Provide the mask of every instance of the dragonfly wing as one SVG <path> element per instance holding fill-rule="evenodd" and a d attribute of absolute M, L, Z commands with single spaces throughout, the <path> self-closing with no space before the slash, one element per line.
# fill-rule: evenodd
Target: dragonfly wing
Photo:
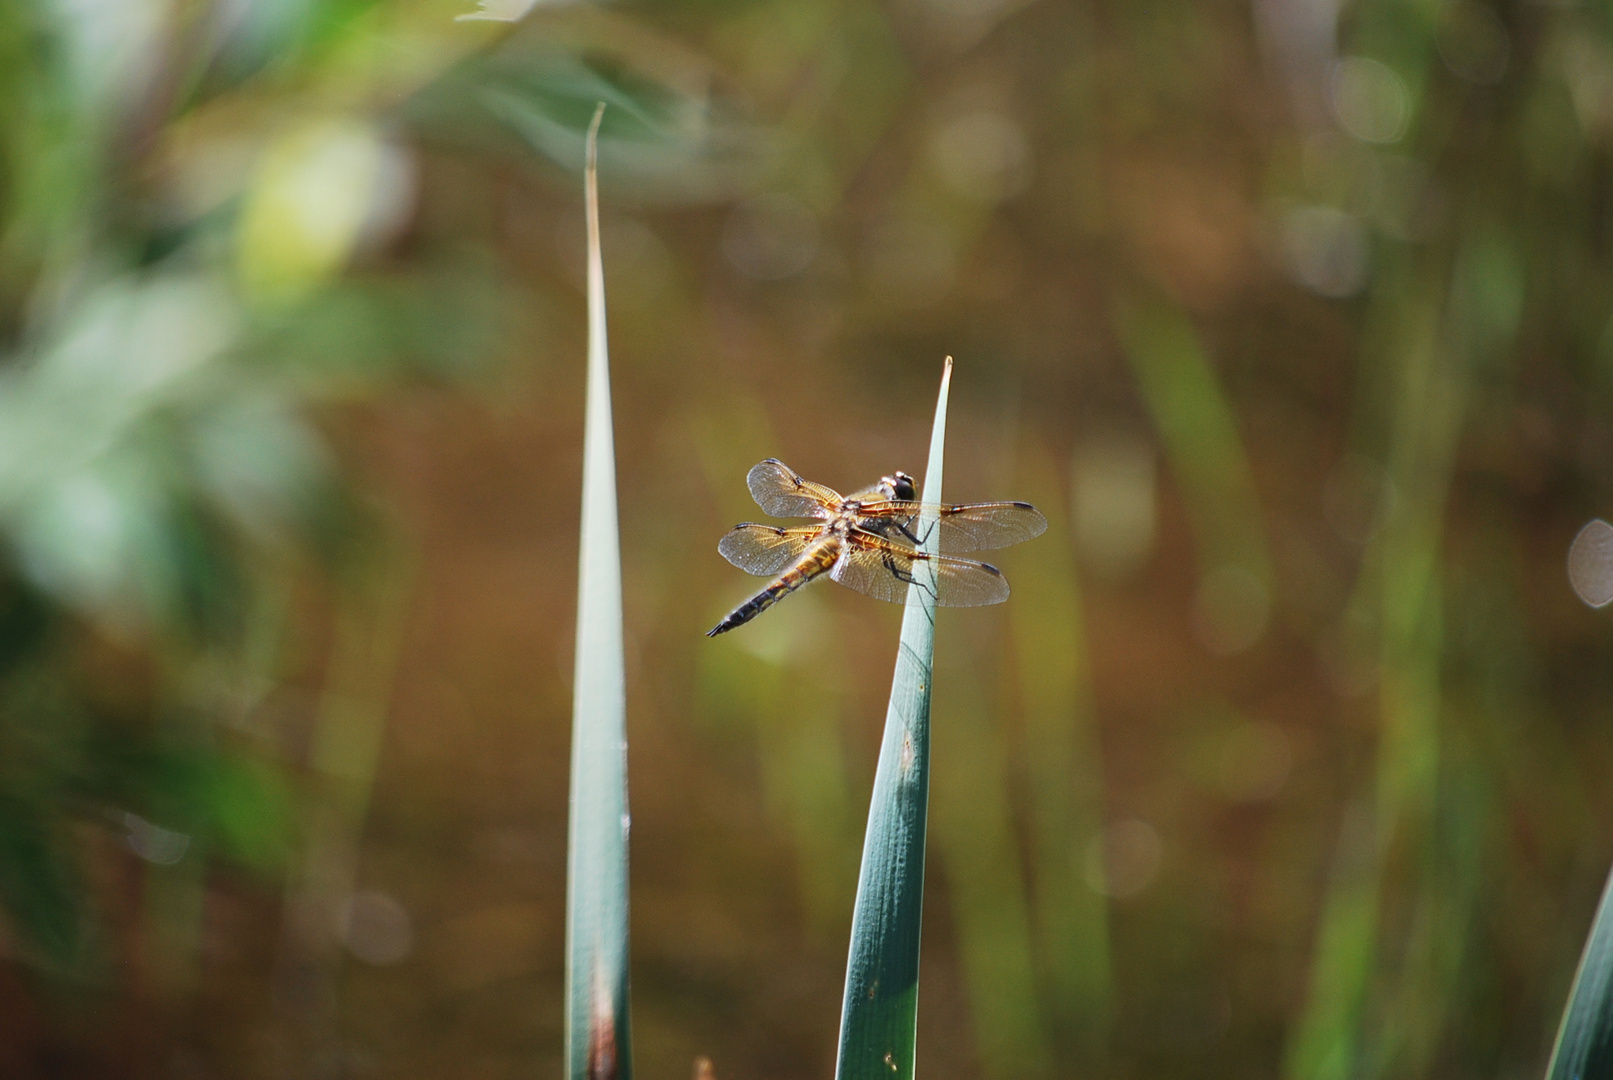
<path fill-rule="evenodd" d="M 1004 548 L 1040 536 L 1047 528 L 1047 520 L 1033 505 L 1022 502 L 1001 502 L 933 506 L 913 502 L 881 501 L 864 505 L 862 513 L 873 522 L 886 521 L 893 523 L 883 534 L 918 545 L 924 539 L 922 519 L 925 514 L 932 515 L 936 522 L 938 549 L 943 552 L 966 552 Z"/>
<path fill-rule="evenodd" d="M 820 531 L 814 527 L 785 529 L 763 524 L 745 523 L 735 527 L 720 540 L 718 551 L 733 565 L 754 575 L 763 576 L 774 576 L 781 573 L 799 558 Z"/>
<path fill-rule="evenodd" d="M 854 534 L 830 575 L 836 581 L 855 590 L 885 601 L 898 603 L 917 602 L 916 588 L 932 589 L 940 606 L 979 606 L 999 603 L 1007 599 L 1010 587 L 1001 572 L 989 564 L 911 550 L 867 534 Z"/>
<path fill-rule="evenodd" d="M 842 500 L 840 495 L 831 489 L 804 479 L 777 459 L 767 459 L 754 466 L 747 475 L 747 485 L 756 502 L 769 515 L 779 517 L 826 517 Z"/>

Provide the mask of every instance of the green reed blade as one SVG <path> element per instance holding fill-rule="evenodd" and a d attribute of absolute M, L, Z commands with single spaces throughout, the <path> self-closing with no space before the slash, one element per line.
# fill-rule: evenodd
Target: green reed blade
<path fill-rule="evenodd" d="M 939 869 L 946 883 L 948 911 L 982 1080 L 1043 1080 L 1055 1074 L 1047 1027 L 1048 1001 L 1037 985 L 1038 943 L 1033 937 L 1021 845 L 1015 827 L 1011 772 L 1006 741 L 977 657 L 956 624 L 943 637 L 939 650 L 949 671 L 949 692 L 934 711 L 947 734 L 935 753 L 932 768 L 938 788 L 932 817 Z"/>
<path fill-rule="evenodd" d="M 567 891 L 566 1061 L 569 1080 L 627 1080 L 631 1074 L 628 992 L 628 875 L 624 661 L 620 563 L 603 274 L 599 234 L 596 156 L 597 137 L 604 105 L 594 115 L 587 142 L 586 191 L 588 235 L 588 357 L 574 697 Z"/>
<path fill-rule="evenodd" d="M 1050 523 L 1048 534 L 1016 555 L 1019 579 L 1037 583 L 1016 593 L 1008 612 L 1025 747 L 1035 748 L 1024 760 L 1023 777 L 1030 808 L 1027 833 L 1032 868 L 1030 898 L 1036 934 L 1035 959 L 1053 1046 L 1068 1057 L 1060 1063 L 1071 1073 L 1079 1061 L 1089 1065 L 1102 1053 L 1113 1012 L 1108 900 L 1088 884 L 1082 851 L 1087 839 L 1102 832 L 1105 782 L 1100 751 L 1076 548 L 1068 509 L 1056 493 L 1062 485 L 1054 451 L 1038 441 L 1027 441 L 1020 453 L 1016 476 L 1023 490 L 1035 491 Z"/>
<path fill-rule="evenodd" d="M 929 731 L 934 625 L 933 593 L 921 573 L 904 612 L 898 654 L 870 808 L 854 912 L 836 1072 L 837 1080 L 907 1080 L 914 1075 L 919 951 L 929 768 Z M 947 403 L 952 364 L 949 356 L 942 377 L 922 495 L 925 503 L 940 503 Z M 934 550 L 933 517 L 920 520 L 927 550 Z"/>
<path fill-rule="evenodd" d="M 1195 620 L 1207 646 L 1222 656 L 1241 652 L 1261 637 L 1269 619 L 1275 581 L 1265 521 L 1250 462 L 1229 394 L 1188 315 L 1161 295 L 1116 298 L 1115 315 L 1123 350 L 1136 375 L 1143 400 L 1159 432 L 1190 521 L 1200 573 Z"/>
<path fill-rule="evenodd" d="M 1547 1072 L 1547 1080 L 1589 1080 L 1613 1075 L 1613 874 L 1610 874 L 1576 973 Z"/>

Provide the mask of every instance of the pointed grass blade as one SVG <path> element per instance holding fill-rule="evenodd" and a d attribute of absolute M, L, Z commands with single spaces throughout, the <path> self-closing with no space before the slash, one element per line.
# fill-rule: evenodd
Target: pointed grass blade
<path fill-rule="evenodd" d="M 603 104 L 594 115 L 587 142 L 586 193 L 588 237 L 588 357 L 574 697 L 567 883 L 567 927 L 566 1061 L 569 1080 L 626 1080 L 631 1076 L 628 1004 L 628 877 L 624 662 L 620 565 L 603 273 L 599 236 L 596 147 Z"/>
<path fill-rule="evenodd" d="M 836 1074 L 837 1080 L 909 1080 L 914 1074 L 919 952 L 929 771 L 929 730 L 935 606 L 921 576 L 904 612 L 898 654 L 870 808 L 854 911 Z M 927 504 L 941 501 L 946 409 L 953 361 L 948 357 L 942 377 L 922 495 Z M 934 532 L 928 520 L 920 522 L 926 550 L 934 550 Z"/>
<path fill-rule="evenodd" d="M 1547 1072 L 1547 1080 L 1587 1080 L 1591 1078 L 1613 1076 L 1613 874 L 1610 874 L 1576 973 Z"/>

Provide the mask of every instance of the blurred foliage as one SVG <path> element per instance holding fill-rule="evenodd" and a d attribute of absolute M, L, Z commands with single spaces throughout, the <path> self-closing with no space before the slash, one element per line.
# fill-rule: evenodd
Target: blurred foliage
<path fill-rule="evenodd" d="M 111 990 L 114 970 L 138 956 L 134 996 L 184 1002 L 196 995 L 213 863 L 274 881 L 300 847 L 305 868 L 292 876 L 285 961 L 297 986 L 327 961 L 293 917 L 314 908 L 327 924 L 351 888 L 351 845 L 362 832 L 384 707 L 327 709 L 307 743 L 284 730 L 285 682 L 317 673 L 321 610 L 373 607 L 377 573 L 395 573 L 382 508 L 339 476 L 328 435 L 335 409 L 413 381 L 424 386 L 489 372 L 510 304 L 487 253 L 454 241 L 404 257 L 420 176 L 412 140 L 448 130 L 452 102 L 470 103 L 490 130 L 510 121 L 542 148 L 565 159 L 573 112 L 604 96 L 619 106 L 628 140 L 697 147 L 686 97 L 600 52 L 602 71 L 580 60 L 580 44 L 490 50 L 488 34 L 453 28 L 448 4 L 284 1 L 242 4 L 20 2 L 0 12 L 0 524 L 5 533 L 0 681 L 0 888 L 16 957 L 50 978 Z M 335 662 L 339 686 L 362 695 L 369 667 L 387 659 L 361 648 L 355 672 Z M 395 637 L 399 612 L 382 602 L 392 621 L 369 631 Z"/>
<path fill-rule="evenodd" d="M 746 517 L 744 470 L 770 455 L 842 489 L 917 463 L 936 362 L 957 355 L 948 496 L 1031 499 L 1057 519 L 1048 536 L 1000 560 L 1016 591 L 1005 610 L 942 614 L 937 646 L 936 781 L 918 1052 L 927 1075 L 1458 1076 L 1541 1072 L 1613 849 L 1608 628 L 1566 586 L 1568 542 L 1613 499 L 1613 15 L 1605 4 L 1268 0 L 868 0 L 532 5 L 521 22 L 461 21 L 468 0 L 21 0 L 0 7 L 0 1073 L 10 1076 L 500 1076 L 559 1067 L 566 732 L 582 398 L 581 130 L 598 99 L 611 102 L 600 148 L 617 422 L 634 816 L 635 1053 L 646 1076 L 710 1055 L 720 1076 L 820 1076 L 830 1069 L 857 850 L 899 614 L 824 586 L 714 644 L 699 635 L 743 590 L 710 546 Z"/>

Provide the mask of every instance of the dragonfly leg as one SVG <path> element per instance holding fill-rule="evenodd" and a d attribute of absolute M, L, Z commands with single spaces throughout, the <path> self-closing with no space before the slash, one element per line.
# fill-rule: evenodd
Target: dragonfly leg
<path fill-rule="evenodd" d="M 915 575 L 910 572 L 899 567 L 890 555 L 886 554 L 883 559 L 887 569 L 896 579 L 909 585 L 923 589 L 935 599 L 936 595 L 935 589 L 927 583 L 919 581 Z"/>

